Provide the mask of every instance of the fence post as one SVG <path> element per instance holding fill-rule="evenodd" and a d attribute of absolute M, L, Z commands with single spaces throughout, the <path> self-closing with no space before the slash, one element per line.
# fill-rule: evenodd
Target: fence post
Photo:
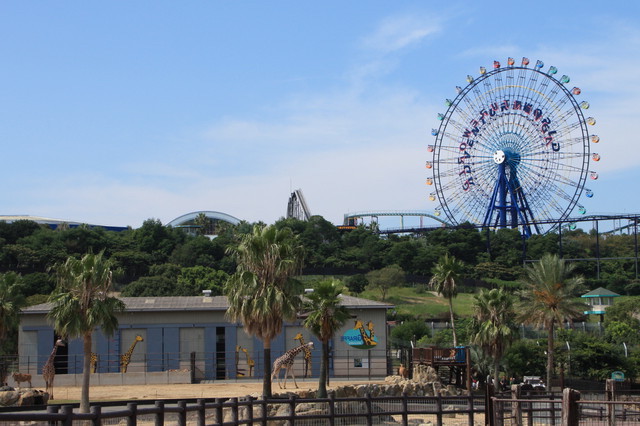
<path fill-rule="evenodd" d="M 131 411 L 131 413 L 127 418 L 127 426 L 136 426 L 137 424 L 137 404 L 135 403 L 127 403 L 127 409 Z"/>
<path fill-rule="evenodd" d="M 485 425 L 489 425 L 494 426 L 493 411 L 493 405 L 492 398 L 494 395 L 494 388 L 491 383 L 491 376 L 487 376 L 485 387 Z"/>
<path fill-rule="evenodd" d="M 402 417 L 402 421 L 403 425 L 407 425 L 408 423 L 408 396 L 406 392 L 402 392 L 402 412 L 403 410 Z"/>
<path fill-rule="evenodd" d="M 438 393 L 436 401 L 436 409 L 437 413 L 436 416 L 437 422 L 437 426 L 442 426 L 442 421 L 443 417 L 442 412 L 442 394 Z"/>
<path fill-rule="evenodd" d="M 263 395 L 263 399 L 261 400 L 262 410 L 262 414 L 261 423 L 263 426 L 267 426 L 268 412 L 268 408 L 267 401 Z"/>
<path fill-rule="evenodd" d="M 328 409 L 329 415 L 329 426 L 334 426 L 335 424 L 335 394 L 332 392 L 329 396 L 329 405 Z"/>
<path fill-rule="evenodd" d="M 179 409 L 178 416 L 178 423 L 177 421 L 178 426 L 186 426 L 187 422 L 186 420 L 187 418 L 187 412 L 186 408 L 187 406 L 187 402 L 185 401 L 178 401 L 177 405 L 180 410 Z"/>
<path fill-rule="evenodd" d="M 164 424 L 164 402 L 162 401 L 155 401 L 155 407 L 158 411 L 155 415 L 155 426 L 163 426 Z"/>
<path fill-rule="evenodd" d="M 223 408 L 222 406 L 223 402 L 222 398 L 215 398 L 215 402 L 216 406 L 215 407 L 216 419 L 215 419 L 217 424 L 222 424 L 223 422 Z"/>
<path fill-rule="evenodd" d="M 195 383 L 196 363 L 196 352 L 191 352 L 190 355 L 190 381 L 192 384 Z"/>
<path fill-rule="evenodd" d="M 616 382 L 612 379 L 606 379 L 606 397 L 607 401 L 616 401 L 615 388 Z M 616 407 L 614 404 L 607 404 L 606 407 L 607 410 L 608 424 L 614 426 L 616 423 L 616 419 L 615 415 Z"/>
<path fill-rule="evenodd" d="M 254 416 L 254 408 L 253 403 L 254 399 L 249 395 L 245 397 L 245 398 L 248 403 L 246 407 L 248 424 L 251 425 L 253 424 Z"/>
<path fill-rule="evenodd" d="M 580 400 L 580 392 L 566 387 L 563 391 L 562 404 L 562 424 L 568 426 L 578 426 L 579 422 L 579 407 L 576 401 Z"/>
<path fill-rule="evenodd" d="M 197 425 L 200 426 L 204 426 L 205 424 L 206 411 L 205 410 L 205 399 L 200 398 L 202 399 L 197 399 L 197 407 L 198 405 L 197 414 Z"/>
<path fill-rule="evenodd" d="M 237 423 L 238 421 L 238 398 L 234 397 L 235 398 L 230 398 L 229 401 L 233 404 L 231 408 L 233 418 L 232 421 Z"/>
<path fill-rule="evenodd" d="M 372 413 L 372 397 L 370 393 L 368 393 L 367 392 L 365 401 L 366 407 L 366 418 L 367 424 L 368 426 L 372 426 L 373 423 L 372 418 L 373 418 Z"/>
<path fill-rule="evenodd" d="M 101 424 L 101 406 L 99 405 L 94 405 L 90 407 L 90 411 L 91 413 L 94 417 L 92 420 L 93 425 L 96 426 L 100 426 Z"/>
<path fill-rule="evenodd" d="M 60 407 L 56 405 L 48 405 L 46 410 L 47 414 L 54 414 L 59 412 L 59 409 Z M 49 424 L 51 426 L 55 426 L 57 422 L 53 421 L 50 421 Z"/>
<path fill-rule="evenodd" d="M 289 413 L 290 411 L 289 418 L 290 424 L 293 425 L 295 424 L 296 401 L 296 396 L 297 395 L 293 394 L 289 396 Z"/>
<path fill-rule="evenodd" d="M 516 400 L 520 400 L 521 392 L 521 388 L 519 384 L 515 384 L 511 386 L 511 398 L 515 400 L 512 404 L 512 414 L 515 418 L 516 424 L 521 425 L 522 423 L 522 418 L 521 403 Z"/>
<path fill-rule="evenodd" d="M 474 399 L 473 394 L 469 391 L 467 402 L 467 409 L 469 410 L 468 417 L 468 424 L 469 426 L 473 426 L 475 424 L 474 421 L 474 411 L 475 413 L 474 406 Z"/>
<path fill-rule="evenodd" d="M 72 418 L 73 413 L 73 409 L 71 405 L 63 405 L 61 411 L 63 415 L 64 413 L 65 417 L 62 424 L 65 426 L 72 426 L 73 424 L 73 416 Z"/>

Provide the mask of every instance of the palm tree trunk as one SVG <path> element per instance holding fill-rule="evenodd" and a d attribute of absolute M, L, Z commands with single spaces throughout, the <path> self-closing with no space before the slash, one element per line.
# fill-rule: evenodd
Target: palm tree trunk
<path fill-rule="evenodd" d="M 271 340 L 265 340 L 264 343 L 263 356 L 264 354 L 264 366 L 263 389 L 263 398 L 272 398 L 272 386 L 271 377 L 272 373 L 271 368 Z"/>
<path fill-rule="evenodd" d="M 549 327 L 548 333 L 547 362 L 547 378 L 546 387 L 547 391 L 551 391 L 551 381 L 553 372 L 554 358 L 554 339 L 555 321 L 551 320 Z"/>
<path fill-rule="evenodd" d="M 89 413 L 90 408 L 89 403 L 90 373 L 91 375 L 90 367 L 90 363 L 92 343 L 92 336 L 90 332 L 84 334 L 83 341 L 83 349 L 84 355 L 83 364 L 83 368 L 82 387 L 81 392 L 80 413 Z"/>
<path fill-rule="evenodd" d="M 494 389 L 496 393 L 500 391 L 501 391 L 501 389 L 499 379 L 499 361 L 496 357 L 494 360 L 493 370 L 494 384 Z"/>
<path fill-rule="evenodd" d="M 327 388 L 328 366 L 329 351 L 328 342 L 322 341 L 322 355 L 319 381 L 317 398 L 327 398 Z"/>
<path fill-rule="evenodd" d="M 449 307 L 451 323 L 453 338 L 453 343 L 454 347 L 458 346 L 454 320 L 454 316 L 452 304 L 452 299 L 453 298 L 449 297 Z"/>

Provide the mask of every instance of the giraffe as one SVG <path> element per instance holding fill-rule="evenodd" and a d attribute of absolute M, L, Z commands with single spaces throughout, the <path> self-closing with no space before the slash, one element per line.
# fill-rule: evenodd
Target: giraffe
<path fill-rule="evenodd" d="M 374 328 L 374 324 L 372 321 L 368 321 L 367 324 L 367 329 L 369 332 L 369 336 L 372 341 L 374 341 L 375 333 Z"/>
<path fill-rule="evenodd" d="M 54 360 L 59 346 L 65 346 L 65 342 L 61 339 L 58 339 L 55 343 L 53 349 L 42 370 L 42 375 L 46 385 L 45 393 L 46 392 L 50 394 L 50 399 L 53 400 L 54 399 L 53 390 L 53 385 L 55 374 L 55 369 Z"/>
<path fill-rule="evenodd" d="M 245 370 L 238 368 L 239 364 L 239 353 L 244 352 L 246 359 L 247 364 L 249 371 L 248 376 L 251 377 L 253 376 L 253 370 L 255 366 L 255 362 L 250 356 L 247 349 L 237 345 L 236 348 L 236 372 L 237 376 L 241 377 L 245 376 L 244 372 Z"/>
<path fill-rule="evenodd" d="M 97 365 L 99 360 L 99 357 L 97 353 L 93 352 L 91 352 L 90 359 L 90 365 L 91 373 L 96 373 L 97 369 Z"/>
<path fill-rule="evenodd" d="M 357 319 L 356 321 L 355 319 L 355 325 L 353 329 L 358 330 L 359 330 L 360 333 L 363 340 L 364 345 L 370 346 L 374 346 L 378 344 L 377 343 L 373 338 L 373 336 L 368 335 L 364 327 L 363 323 L 361 320 Z M 372 333 L 372 329 L 373 323 L 369 322 L 371 328 L 370 329 L 370 333 Z"/>
<path fill-rule="evenodd" d="M 273 370 L 271 380 L 275 377 L 279 378 L 278 379 L 278 384 L 281 389 L 283 388 L 286 389 L 286 383 L 287 377 L 290 373 L 297 389 L 298 387 L 292 368 L 295 358 L 299 353 L 306 349 L 304 348 L 313 349 L 313 342 L 309 342 L 304 345 L 293 348 L 287 351 L 281 356 L 274 361 L 273 366 Z M 279 371 L 284 368 L 285 370 L 284 383 L 285 384 L 281 385 L 280 380 L 280 376 Z"/>
<path fill-rule="evenodd" d="M 305 368 L 304 377 L 307 378 L 308 376 L 309 370 L 311 370 L 311 365 L 312 359 L 311 350 L 307 347 L 305 345 L 304 338 L 302 334 L 303 333 L 298 333 L 294 338 L 293 340 L 299 340 L 300 345 L 305 347 L 305 349 L 303 349 L 304 353 Z"/>
<path fill-rule="evenodd" d="M 126 373 L 127 372 L 127 368 L 130 362 L 131 358 L 131 356 L 134 350 L 137 343 L 143 341 L 144 341 L 143 337 L 139 335 L 137 335 L 133 343 L 127 352 L 121 355 L 120 360 L 120 369 L 122 373 Z"/>

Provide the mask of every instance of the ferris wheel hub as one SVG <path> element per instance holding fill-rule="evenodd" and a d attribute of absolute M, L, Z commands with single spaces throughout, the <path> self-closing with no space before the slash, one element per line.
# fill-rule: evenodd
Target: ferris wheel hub
<path fill-rule="evenodd" d="M 501 164 L 505 161 L 506 157 L 505 152 L 501 150 L 496 150 L 493 156 L 493 159 L 496 164 Z"/>

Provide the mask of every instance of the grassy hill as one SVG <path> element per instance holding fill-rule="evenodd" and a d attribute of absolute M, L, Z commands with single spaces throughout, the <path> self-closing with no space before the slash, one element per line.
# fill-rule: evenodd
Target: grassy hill
<path fill-rule="evenodd" d="M 395 305 L 398 314 L 409 314 L 426 319 L 448 319 L 449 313 L 448 300 L 438 295 L 434 292 L 424 290 L 423 287 L 393 287 L 389 292 L 384 302 Z M 460 293 L 453 301 L 454 314 L 460 317 L 470 317 L 473 313 L 473 294 L 465 293 Z M 368 299 L 380 301 L 380 293 L 375 291 L 366 290 L 357 296 Z"/>

